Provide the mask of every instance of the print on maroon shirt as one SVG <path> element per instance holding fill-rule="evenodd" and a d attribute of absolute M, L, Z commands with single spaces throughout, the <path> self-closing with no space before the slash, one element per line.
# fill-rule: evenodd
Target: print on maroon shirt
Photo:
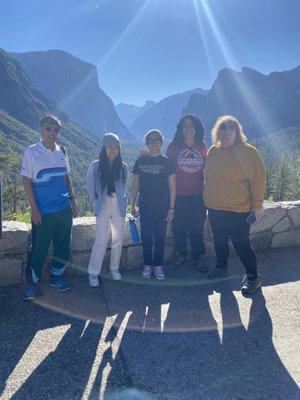
<path fill-rule="evenodd" d="M 204 163 L 204 159 L 200 152 L 195 148 L 186 148 L 179 153 L 178 160 L 178 167 L 181 169 L 185 172 L 190 173 L 194 173 L 199 171 L 203 169 Z"/>
<path fill-rule="evenodd" d="M 172 143 L 170 143 L 167 150 L 167 156 L 176 163 L 177 167 L 176 182 L 176 191 L 177 195 L 190 196 L 202 193 L 204 185 L 204 169 L 205 159 L 207 155 L 207 147 L 205 143 L 201 145 L 197 144 L 191 148 L 183 147 L 179 149 Z"/>

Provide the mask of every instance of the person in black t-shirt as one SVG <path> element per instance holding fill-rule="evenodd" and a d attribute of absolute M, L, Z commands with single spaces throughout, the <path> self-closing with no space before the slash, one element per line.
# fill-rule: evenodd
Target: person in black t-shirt
<path fill-rule="evenodd" d="M 131 212 L 134 217 L 137 215 L 136 208 L 137 195 L 139 194 L 138 204 L 140 213 L 141 235 L 143 250 L 144 263 L 143 278 L 150 278 L 152 273 L 152 268 L 157 279 L 165 279 L 163 267 L 166 229 L 167 221 L 172 221 L 174 213 L 174 205 L 176 194 L 176 168 L 172 161 L 161 154 L 163 139 L 161 132 L 157 130 L 152 130 L 147 133 L 145 138 L 147 146 L 149 150 L 149 154 L 138 158 L 135 163 L 133 170 L 134 177 L 132 184 L 132 191 Z"/>

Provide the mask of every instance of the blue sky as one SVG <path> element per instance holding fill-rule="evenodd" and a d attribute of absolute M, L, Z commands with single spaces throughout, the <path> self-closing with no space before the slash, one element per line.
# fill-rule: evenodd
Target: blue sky
<path fill-rule="evenodd" d="M 133 104 L 141 104 L 146 100 L 158 100 L 169 95 L 197 87 L 210 88 L 220 68 L 229 67 L 240 70 L 241 66 L 247 66 L 265 73 L 290 69 L 300 64 L 300 0 L 88 0 L 0 0 L 0 46 L 8 51 L 22 51 L 60 49 L 67 51 L 98 66 L 100 85 L 116 104 L 122 102 Z"/>

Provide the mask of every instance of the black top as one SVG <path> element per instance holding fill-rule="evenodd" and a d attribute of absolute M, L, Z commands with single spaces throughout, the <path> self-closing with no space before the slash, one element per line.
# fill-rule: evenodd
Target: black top
<path fill-rule="evenodd" d="M 139 207 L 169 207 L 169 190 L 168 177 L 176 172 L 176 168 L 172 161 L 163 155 L 153 157 L 148 155 L 149 156 L 143 156 L 137 159 L 133 168 L 133 173 L 139 176 L 140 189 L 139 200 Z"/>
<path fill-rule="evenodd" d="M 107 189 L 107 195 L 111 196 L 116 191 L 115 188 L 115 183 L 114 181 L 112 172 L 110 170 L 109 176 L 108 174 Z"/>

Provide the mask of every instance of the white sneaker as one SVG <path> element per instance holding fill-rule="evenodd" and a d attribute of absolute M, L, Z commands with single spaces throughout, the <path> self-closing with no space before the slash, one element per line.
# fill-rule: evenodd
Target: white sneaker
<path fill-rule="evenodd" d="M 119 270 L 110 270 L 110 273 L 114 281 L 115 280 L 121 280 L 122 278 L 121 274 L 120 274 Z"/>
<path fill-rule="evenodd" d="M 160 280 L 164 280 L 165 278 L 165 276 L 164 271 L 162 266 L 155 266 L 154 269 L 154 273 L 157 279 Z"/>
<path fill-rule="evenodd" d="M 147 279 L 149 279 L 151 277 L 152 271 L 152 267 L 150 266 L 145 265 L 143 270 L 142 277 L 142 278 Z"/>
<path fill-rule="evenodd" d="M 98 275 L 90 274 L 88 274 L 88 278 L 89 286 L 92 287 L 97 287 L 99 286 L 99 282 Z"/>

